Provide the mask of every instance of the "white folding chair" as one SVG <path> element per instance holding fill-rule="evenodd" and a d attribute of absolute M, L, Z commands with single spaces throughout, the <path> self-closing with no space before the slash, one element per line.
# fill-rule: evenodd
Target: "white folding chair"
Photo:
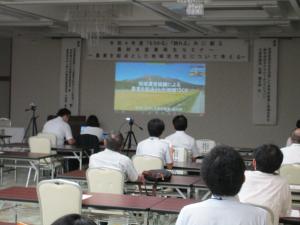
<path fill-rule="evenodd" d="M 206 139 L 198 139 L 200 140 L 196 140 L 196 146 L 200 154 L 200 156 L 203 156 L 209 153 L 211 149 L 215 147 L 216 146 L 216 142 L 214 140 Z"/>
<path fill-rule="evenodd" d="M 132 158 L 133 164 L 138 174 L 141 174 L 143 171 L 155 169 L 162 169 L 164 168 L 164 164 L 162 159 L 158 157 L 146 155 L 134 155 Z"/>
<path fill-rule="evenodd" d="M 37 136 L 40 137 L 44 137 L 49 139 L 51 143 L 51 147 L 56 147 L 57 145 L 57 138 L 55 134 L 49 133 L 38 133 Z"/>
<path fill-rule="evenodd" d="M 299 203 L 300 199 L 299 197 L 300 189 L 300 164 L 285 164 L 287 165 L 282 165 L 279 171 L 280 175 L 281 176 L 286 178 L 290 186 L 290 188 L 292 196 L 293 205 L 299 207 Z"/>
<path fill-rule="evenodd" d="M 282 165 L 279 171 L 281 176 L 285 177 L 290 185 L 299 185 L 300 187 L 300 164 L 285 164 L 287 165 Z"/>
<path fill-rule="evenodd" d="M 89 168 L 86 172 L 86 177 L 88 185 L 88 188 L 89 192 L 106 193 L 123 194 L 124 184 L 124 176 L 122 172 L 118 170 L 114 169 L 106 168 Z"/>
<path fill-rule="evenodd" d="M 65 215 L 73 213 L 81 214 L 82 196 L 82 191 L 80 186 L 76 183 L 64 180 L 56 179 L 51 180 L 46 180 L 42 181 L 38 184 L 37 189 L 39 203 L 42 223 L 42 225 L 50 225 L 57 219 Z"/>
<path fill-rule="evenodd" d="M 86 172 L 86 177 L 88 185 L 88 191 L 90 192 L 99 193 L 122 194 L 123 194 L 125 178 L 124 179 L 124 175 L 120 170 L 109 168 L 89 168 Z M 118 217 L 121 221 L 123 219 L 119 217 L 122 216 L 128 217 L 128 216 L 124 211 L 118 210 L 101 210 L 90 208 L 89 212 L 97 216 L 108 216 L 108 221 L 117 219 Z M 99 220 L 102 221 L 102 219 Z"/>
<path fill-rule="evenodd" d="M 51 143 L 49 138 L 47 137 L 46 137 L 33 136 L 29 138 L 29 144 L 30 152 L 35 153 L 39 153 L 50 154 L 51 152 Z M 41 162 L 40 163 L 40 168 L 46 170 L 50 170 L 51 174 L 51 178 L 53 179 L 56 166 L 57 167 L 61 167 L 61 163 L 59 161 L 51 159 L 45 159 Z M 28 186 L 32 169 L 32 167 L 30 167 L 28 174 L 26 183 L 26 187 Z M 35 179 L 36 177 L 36 172 L 34 177 Z"/>

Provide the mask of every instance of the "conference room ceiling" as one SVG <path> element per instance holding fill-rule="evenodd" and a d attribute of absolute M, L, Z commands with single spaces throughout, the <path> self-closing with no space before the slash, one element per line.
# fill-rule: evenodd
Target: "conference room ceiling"
<path fill-rule="evenodd" d="M 191 37 L 237 37 L 241 38 L 264 37 L 300 37 L 300 0 L 62 0 L 4 0 L 0 2 L 0 36 L 27 35 L 42 35 L 50 37 L 78 37 L 79 33 L 73 32 L 68 29 L 70 18 L 70 11 L 73 9 L 80 9 L 88 6 L 93 8 L 97 7 L 109 12 L 106 16 L 109 20 L 117 29 L 114 34 L 103 34 L 104 37 L 182 37 L 186 38 Z M 187 10 L 190 6 L 189 4 L 196 4 L 201 10 L 195 15 Z"/>

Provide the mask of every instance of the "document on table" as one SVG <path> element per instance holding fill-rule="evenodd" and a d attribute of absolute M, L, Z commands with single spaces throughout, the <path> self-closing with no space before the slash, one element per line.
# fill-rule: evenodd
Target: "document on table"
<path fill-rule="evenodd" d="M 82 200 L 88 199 L 89 198 L 93 196 L 91 195 L 83 194 L 82 196 Z"/>

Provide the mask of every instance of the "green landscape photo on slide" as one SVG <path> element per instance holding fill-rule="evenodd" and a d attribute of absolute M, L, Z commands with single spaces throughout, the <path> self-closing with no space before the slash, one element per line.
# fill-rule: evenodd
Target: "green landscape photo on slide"
<path fill-rule="evenodd" d="M 187 63 L 162 63 L 128 62 L 117 62 L 115 70 L 115 87 L 114 110 L 119 111 L 135 111 L 158 112 L 169 112 L 192 113 L 203 114 L 205 111 L 205 91 L 206 69 L 205 64 Z"/>

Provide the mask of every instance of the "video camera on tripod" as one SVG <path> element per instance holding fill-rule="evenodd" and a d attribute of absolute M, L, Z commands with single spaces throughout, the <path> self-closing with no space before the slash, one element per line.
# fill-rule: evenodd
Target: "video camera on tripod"
<path fill-rule="evenodd" d="M 29 104 L 29 108 L 25 109 L 26 113 L 28 111 L 36 111 L 37 107 L 33 102 Z"/>
<path fill-rule="evenodd" d="M 128 121 L 129 125 L 129 132 L 128 130 L 127 135 L 126 137 L 123 145 L 123 149 L 125 149 L 127 144 L 127 149 L 131 149 L 132 145 L 132 137 L 135 143 L 136 146 L 137 144 L 137 140 L 134 133 L 132 128 L 133 126 L 134 125 L 140 129 L 141 130 L 142 130 L 144 129 L 135 123 L 133 118 L 131 117 L 125 117 L 126 121 Z"/>
<path fill-rule="evenodd" d="M 39 117 L 35 115 L 37 107 L 33 102 L 29 104 L 29 108 L 25 109 L 25 112 L 31 111 L 32 113 L 32 115 L 29 122 L 27 127 L 25 131 L 24 137 L 23 138 L 23 142 L 26 142 L 29 137 L 30 129 L 31 131 L 31 136 L 35 136 L 37 133 L 37 118 Z"/>

